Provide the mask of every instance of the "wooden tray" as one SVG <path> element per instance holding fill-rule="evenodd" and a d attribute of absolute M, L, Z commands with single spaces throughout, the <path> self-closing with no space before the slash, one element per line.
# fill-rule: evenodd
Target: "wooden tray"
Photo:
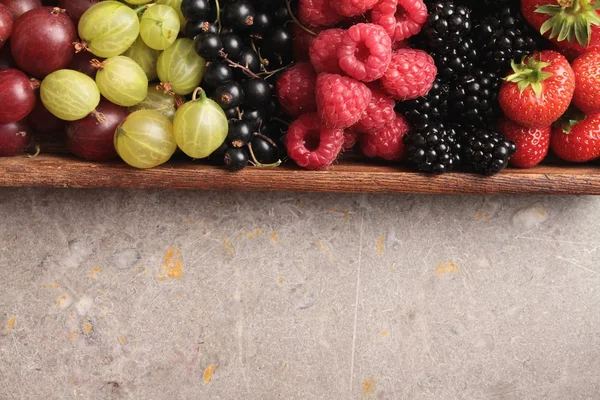
<path fill-rule="evenodd" d="M 85 162 L 64 154 L 45 153 L 35 158 L 24 157 L 0 158 L 0 187 L 104 188 L 169 189 L 262 191 L 346 192 L 456 194 L 466 193 L 491 194 L 515 194 L 522 193 L 579 195 L 584 194 L 600 195 L 600 166 L 594 165 L 575 166 L 571 165 L 545 165 L 529 170 L 508 169 L 499 175 L 490 178 L 461 173 L 452 173 L 437 177 L 427 176 L 394 166 L 367 164 L 354 160 L 343 161 L 324 171 L 304 171 L 289 164 L 275 169 L 259 169 L 250 167 L 239 173 L 231 173 L 223 169 L 190 161 L 174 160 L 164 166 L 150 170 L 136 170 L 119 161 L 104 163 Z"/>

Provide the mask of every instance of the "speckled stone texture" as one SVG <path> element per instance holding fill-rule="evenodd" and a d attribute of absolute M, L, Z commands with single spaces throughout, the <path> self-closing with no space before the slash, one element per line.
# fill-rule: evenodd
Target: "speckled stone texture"
<path fill-rule="evenodd" d="M 370 399 L 545 399 L 599 399 L 600 386 L 600 199 L 587 197 L 455 197 L 174 192 L 23 190 L 3 189 L 0 194 L 0 399 Z"/>

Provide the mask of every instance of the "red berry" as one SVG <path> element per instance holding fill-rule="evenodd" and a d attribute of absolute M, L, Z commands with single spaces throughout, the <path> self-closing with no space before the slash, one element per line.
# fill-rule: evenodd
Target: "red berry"
<path fill-rule="evenodd" d="M 300 167 L 311 169 L 325 168 L 333 163 L 340 153 L 344 144 L 344 131 L 340 129 L 329 129 L 322 126 L 319 116 L 315 113 L 303 115 L 291 124 L 286 139 L 286 146 L 288 154 Z"/>
<path fill-rule="evenodd" d="M 338 129 L 343 129 L 351 126 L 358 122 L 364 115 L 371 99 L 371 92 L 366 85 L 353 79 L 334 74 L 320 74 L 317 79 L 316 88 L 316 94 L 317 108 L 322 121 L 326 127 Z"/>
<path fill-rule="evenodd" d="M 304 24 L 317 27 L 324 26 L 330 26 L 340 22 L 343 18 L 332 6 L 331 8 L 330 0 L 299 0 L 298 9 L 299 20 Z"/>
<path fill-rule="evenodd" d="M 372 22 L 382 26 L 394 41 L 401 41 L 409 38 L 419 33 L 427 20 L 428 16 L 427 8 L 422 0 L 381 0 L 373 9 L 371 15 Z"/>
<path fill-rule="evenodd" d="M 365 116 L 353 127 L 356 132 L 361 133 L 370 134 L 378 132 L 396 118 L 396 113 L 394 109 L 396 105 L 396 102 L 382 91 L 379 85 L 370 84 L 369 87 L 372 93 L 372 97 L 367 109 Z"/>
<path fill-rule="evenodd" d="M 509 140 L 511 140 L 517 145 L 517 150 L 515 154 L 510 160 L 511 165 L 518 168 L 531 168 L 537 165 L 545 159 L 548 153 L 550 145 L 551 126 L 543 128 L 526 128 L 519 125 L 514 122 L 504 118 L 499 125 L 501 133 Z"/>
<path fill-rule="evenodd" d="M 437 74 L 437 70 L 433 58 L 428 54 L 422 50 L 408 49 L 402 49 L 394 52 L 388 69 L 381 79 L 384 90 L 395 99 L 399 101 L 403 101 L 410 100 L 425 96 L 431 89 Z"/>
<path fill-rule="evenodd" d="M 342 41 L 345 31 L 341 29 L 330 29 L 321 32 L 313 41 L 310 47 L 309 52 L 310 60 L 317 73 L 324 73 L 341 74 L 342 71 L 340 67 L 337 53 Z"/>
<path fill-rule="evenodd" d="M 378 0 L 330 0 L 331 5 L 337 12 L 339 14 L 346 17 L 352 17 L 361 15 L 371 9 L 377 4 Z"/>
<path fill-rule="evenodd" d="M 542 51 L 527 58 L 520 64 L 513 63 L 512 67 L 513 71 L 505 80 L 499 92 L 499 99 L 500 105 L 506 116 L 510 119 L 525 127 L 545 127 L 550 125 L 561 117 L 569 107 L 575 90 L 575 76 L 571 67 L 565 57 L 555 51 Z"/>
<path fill-rule="evenodd" d="M 591 161 L 600 157 L 600 114 L 593 114 L 587 116 L 583 115 L 571 120 L 565 120 L 563 124 L 559 124 L 553 128 L 551 138 L 551 149 L 557 156 L 566 161 L 579 163 Z"/>
<path fill-rule="evenodd" d="M 317 110 L 317 106 L 315 96 L 315 88 L 317 76 L 311 64 L 307 62 L 300 62 L 282 74 L 277 84 L 277 95 L 282 106 L 286 113 L 294 118 L 304 114 L 313 112 Z"/>
<path fill-rule="evenodd" d="M 365 82 L 371 82 L 381 78 L 386 71 L 390 63 L 392 54 L 391 46 L 392 42 L 390 38 L 381 26 L 373 24 L 357 24 L 347 30 L 338 49 L 337 54 L 340 68 L 348 75 L 358 80 Z"/>
<path fill-rule="evenodd" d="M 293 40 L 293 53 L 295 61 L 307 61 L 310 59 L 309 54 L 309 50 L 314 38 L 311 34 L 306 31 L 295 24 L 292 24 Z"/>
<path fill-rule="evenodd" d="M 406 119 L 401 114 L 397 114 L 397 117 L 383 129 L 374 134 L 361 136 L 361 149 L 364 155 L 371 158 L 381 158 L 390 161 L 401 161 L 406 157 L 405 145 L 403 139 L 405 135 L 409 133 L 410 127 Z"/>
<path fill-rule="evenodd" d="M 344 131 L 344 142 L 343 149 L 345 150 L 349 150 L 355 147 L 357 143 L 360 136 L 360 134 L 351 128 Z"/>
<path fill-rule="evenodd" d="M 573 100 L 573 102 L 578 108 L 587 113 L 595 113 L 600 112 L 600 51 L 591 51 L 578 58 L 572 63 L 572 67 L 575 74 L 576 85 Z"/>

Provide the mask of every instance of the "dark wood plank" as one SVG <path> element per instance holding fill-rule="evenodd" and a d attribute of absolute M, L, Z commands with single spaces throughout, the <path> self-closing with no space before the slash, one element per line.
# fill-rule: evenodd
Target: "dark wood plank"
<path fill-rule="evenodd" d="M 506 194 L 530 193 L 551 194 L 589 194 L 600 195 L 600 167 L 594 165 L 576 166 L 547 165 L 529 170 L 509 169 L 497 176 L 489 178 L 469 174 L 453 173 L 437 177 L 432 177 L 412 172 L 393 166 L 365 164 L 353 161 L 344 161 L 324 171 L 305 171 L 289 165 L 275 169 L 264 169 L 248 168 L 242 172 L 233 174 L 220 168 L 200 164 L 189 161 L 173 161 L 164 166 L 150 170 L 135 170 L 118 161 L 106 163 L 90 163 L 65 155 L 44 154 L 34 158 L 20 157 L 0 159 L 0 187 L 108 188 L 165 189 L 210 190 L 336 192 L 461 194 L 467 193 Z"/>

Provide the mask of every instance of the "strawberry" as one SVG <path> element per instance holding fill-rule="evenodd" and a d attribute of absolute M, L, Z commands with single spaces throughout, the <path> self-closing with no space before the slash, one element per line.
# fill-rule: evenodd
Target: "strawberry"
<path fill-rule="evenodd" d="M 503 119 L 500 123 L 499 128 L 506 138 L 513 141 L 517 147 L 517 151 L 514 156 L 510 159 L 510 164 L 515 167 L 520 168 L 531 168 L 537 165 L 544 160 L 548 153 L 550 145 L 550 139 L 552 127 L 548 126 L 544 128 L 525 128 L 507 119 Z"/>
<path fill-rule="evenodd" d="M 564 119 L 553 129 L 551 139 L 551 150 L 559 157 L 567 161 L 580 163 L 594 160 L 600 157 L 600 114 L 592 114 L 588 115 L 578 112 Z"/>
<path fill-rule="evenodd" d="M 555 43 L 561 49 L 576 51 L 581 54 L 587 47 L 600 45 L 600 0 L 521 0 L 521 9 L 524 16 L 533 27 Z"/>
<path fill-rule="evenodd" d="M 525 127 L 545 127 L 550 125 L 561 117 L 568 108 L 572 100 L 575 88 L 575 78 L 574 73 L 566 58 L 557 52 L 551 51 L 542 51 L 525 58 L 520 64 L 512 63 L 513 73 L 506 77 L 499 94 L 499 99 L 501 107 L 508 118 Z"/>
<path fill-rule="evenodd" d="M 574 104 L 585 113 L 596 113 L 600 112 L 600 51 L 591 51 L 576 59 L 572 65 L 575 75 L 576 83 L 576 87 L 573 100 Z"/>

